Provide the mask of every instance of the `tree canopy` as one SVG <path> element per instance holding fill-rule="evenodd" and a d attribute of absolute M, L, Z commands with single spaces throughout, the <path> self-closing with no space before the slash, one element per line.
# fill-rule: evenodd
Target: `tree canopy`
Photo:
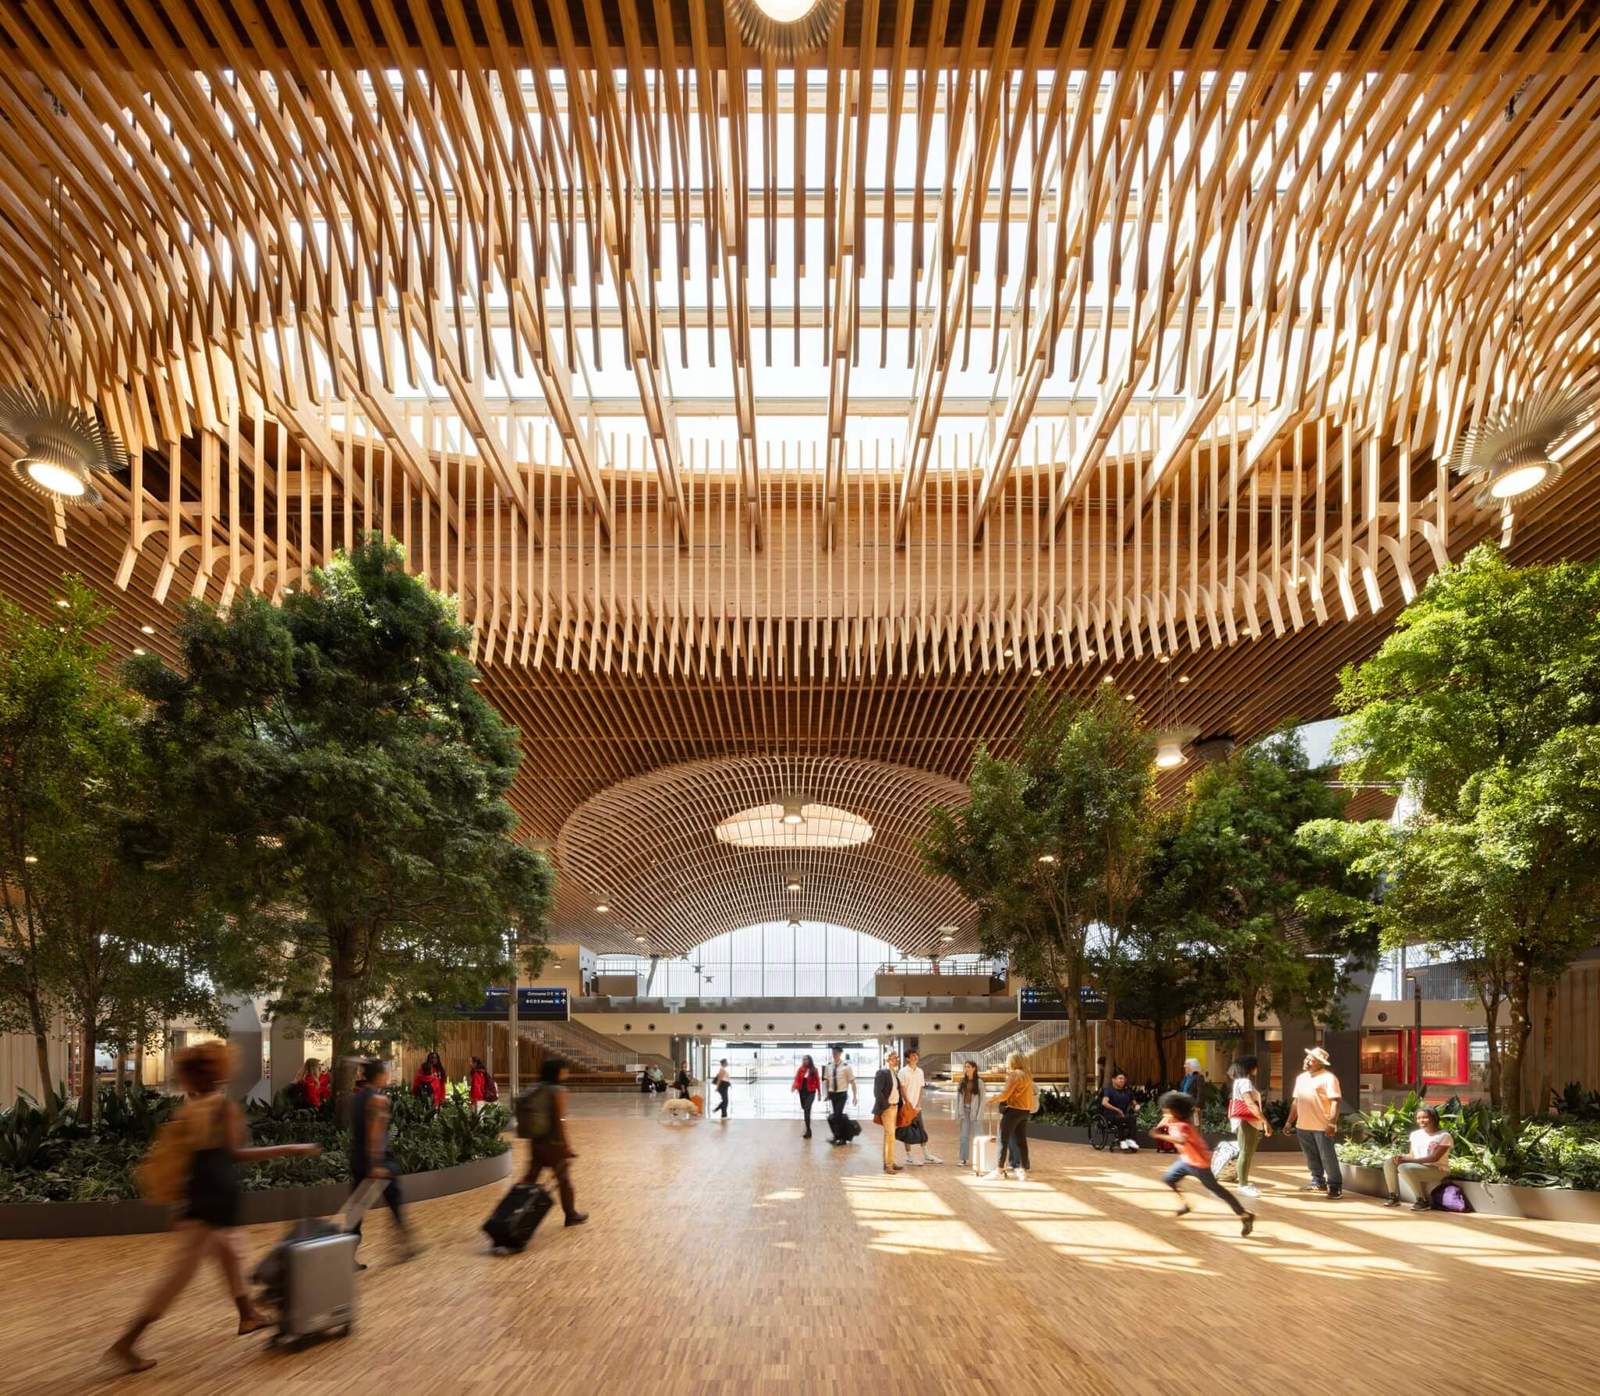
<path fill-rule="evenodd" d="M 284 1002 L 330 1026 L 341 1062 L 351 1054 L 357 1030 L 397 1018 L 417 999 L 472 1000 L 505 971 L 511 940 L 536 955 L 551 895 L 553 874 L 544 855 L 512 838 L 516 817 L 505 797 L 520 760 L 516 733 L 479 694 L 453 602 L 405 571 L 399 548 L 374 539 L 317 571 L 281 607 L 242 592 L 226 611 L 193 602 L 178 627 L 181 672 L 148 658 L 135 668 L 135 684 L 152 706 L 146 742 L 165 779 L 166 830 L 189 868 L 209 870 L 232 914 L 257 935 L 291 947 Z"/>
<path fill-rule="evenodd" d="M 1165 929 L 1209 962 L 1229 997 L 1239 1001 L 1247 1044 L 1256 1042 L 1258 1008 L 1325 1017 L 1332 1011 L 1350 967 L 1368 961 L 1377 945 L 1372 877 L 1331 850 L 1297 837 L 1302 825 L 1318 820 L 1340 820 L 1345 799 L 1309 766 L 1302 744 L 1292 735 L 1282 734 L 1236 751 L 1226 760 L 1203 768 L 1191 781 L 1183 807 L 1160 830 L 1137 919 Z"/>
<path fill-rule="evenodd" d="M 1506 1067 L 1507 1110 L 1519 1116 L 1532 1083 L 1524 1080 L 1533 983 L 1553 981 L 1600 932 L 1600 565 L 1575 563 L 1513 569 L 1495 547 L 1485 545 L 1430 581 L 1374 657 L 1341 676 L 1341 705 L 1351 713 L 1342 732 L 1348 770 L 1365 778 L 1392 778 L 1414 798 L 1419 813 L 1397 831 L 1345 836 L 1351 857 L 1386 872 L 1385 930 L 1391 943 L 1428 943 L 1455 952 L 1477 978 L 1491 1020 L 1502 987 L 1512 1012 Z"/>
<path fill-rule="evenodd" d="M 979 937 L 987 952 L 1006 954 L 1015 974 L 1058 990 L 1068 1014 L 1068 1086 L 1076 1094 L 1088 1089 L 1088 1051 L 1080 1000 L 1089 965 L 1091 927 L 1119 935 L 1125 925 L 1142 858 L 1153 779 L 1151 738 L 1141 730 L 1133 704 L 1104 685 L 1086 700 L 1053 704 L 1042 690 L 1030 702 L 1012 760 L 997 758 L 981 747 L 974 756 L 966 805 L 932 810 L 921 848 L 927 870 L 949 878 L 977 906 Z"/>

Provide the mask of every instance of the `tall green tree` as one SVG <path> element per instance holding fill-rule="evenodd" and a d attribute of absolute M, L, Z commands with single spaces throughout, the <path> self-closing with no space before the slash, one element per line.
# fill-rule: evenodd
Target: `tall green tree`
<path fill-rule="evenodd" d="M 1292 735 L 1281 734 L 1237 751 L 1226 760 L 1203 768 L 1191 782 L 1182 811 L 1162 829 L 1148 874 L 1141 918 L 1170 929 L 1185 942 L 1203 950 L 1240 1006 L 1242 1035 L 1250 1052 L 1259 1053 L 1258 1009 L 1325 1017 L 1342 991 L 1349 967 L 1369 960 L 1376 947 L 1376 916 L 1371 897 L 1375 881 L 1336 853 L 1299 840 L 1296 832 L 1308 821 L 1339 818 L 1345 799 L 1309 767 L 1302 744 Z"/>
<path fill-rule="evenodd" d="M 1137 905 L 1120 956 L 1113 962 L 1095 965 L 1095 975 L 1105 991 L 1114 992 L 1118 1019 L 1149 1033 L 1156 1048 L 1159 1084 L 1169 1084 L 1175 1079 L 1169 1067 L 1168 1052 L 1174 1045 L 1180 1048 L 1188 1029 L 1221 1010 L 1230 999 L 1229 981 L 1208 946 L 1187 940 L 1178 927 L 1142 915 L 1143 900 Z M 1119 1065 L 1113 1054 L 1111 1066 Z"/>
<path fill-rule="evenodd" d="M 57 944 L 51 917 L 50 890 L 74 875 L 72 840 L 83 824 L 85 787 L 102 786 L 115 775 L 115 755 L 135 708 L 110 674 L 110 654 L 95 635 L 108 614 L 79 579 L 65 578 L 60 599 L 65 602 L 47 622 L 35 618 L 6 598 L 0 598 L 0 916 L 0 1023 L 33 1036 L 47 1108 L 54 1109 L 49 1047 L 57 1012 Z M 86 1078 L 93 1080 L 93 1057 L 87 1061 Z"/>
<path fill-rule="evenodd" d="M 332 1028 L 340 1091 L 347 1090 L 357 1029 L 398 1014 L 415 997 L 448 989 L 469 1000 L 506 971 L 508 936 L 536 951 L 549 905 L 553 875 L 545 856 L 512 838 L 516 818 L 505 797 L 519 763 L 517 735 L 478 693 L 454 603 L 405 571 L 401 550 L 375 538 L 313 573 L 307 587 L 278 606 L 245 592 L 224 612 L 199 603 L 189 607 L 178 629 L 181 673 L 148 659 L 136 670 L 136 684 L 152 706 L 146 737 L 167 778 L 167 831 L 185 864 L 219 880 L 241 925 L 291 950 L 283 1003 Z"/>
<path fill-rule="evenodd" d="M 67 578 L 55 614 L 42 622 L 0 601 L 0 866 L 5 908 L 0 934 L 0 1014 L 34 1036 L 42 1083 L 50 1087 L 48 1047 L 59 1018 L 73 1025 L 84 1067 L 80 1117 L 93 1119 L 98 1047 L 125 1047 L 166 1018 L 185 1016 L 213 1025 L 221 1022 L 220 995 L 252 980 L 220 918 L 208 909 L 200 883 L 172 876 L 140 834 L 139 820 L 153 802 L 154 772 L 138 739 L 139 701 L 117 681 L 111 650 L 95 637 L 109 613 L 76 578 Z"/>
<path fill-rule="evenodd" d="M 1510 1023 L 1502 1085 L 1504 1108 L 1520 1118 L 1532 1092 L 1526 1077 L 1533 985 L 1554 982 L 1600 931 L 1600 602 L 1600 566 L 1594 563 L 1514 568 L 1487 543 L 1430 581 L 1374 657 L 1342 674 L 1340 704 L 1349 712 L 1342 738 L 1347 767 L 1360 778 L 1394 780 L 1414 796 L 1422 817 L 1400 836 L 1411 841 L 1392 869 L 1391 938 L 1450 945 L 1493 977 L 1503 973 Z M 1471 897 L 1470 915 L 1452 904 L 1456 896 Z"/>
<path fill-rule="evenodd" d="M 1058 992 L 1067 1013 L 1068 1090 L 1080 1096 L 1093 1085 L 1081 992 L 1088 981 L 1092 935 L 1119 937 L 1124 931 L 1143 856 L 1153 785 L 1153 742 L 1141 728 L 1133 704 L 1104 685 L 1088 699 L 1053 705 L 1041 690 L 1029 704 L 1013 760 L 999 759 L 981 747 L 974 756 L 968 803 L 933 810 L 920 849 L 928 872 L 948 878 L 977 906 L 979 938 L 987 951 L 1006 955 L 1015 973 Z"/>

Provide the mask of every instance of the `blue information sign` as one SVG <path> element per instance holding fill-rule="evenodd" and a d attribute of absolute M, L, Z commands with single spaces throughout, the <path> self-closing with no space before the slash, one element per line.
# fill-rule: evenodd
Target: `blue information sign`
<path fill-rule="evenodd" d="M 519 987 L 517 1009 L 519 1021 L 567 1020 L 570 1015 L 567 989 L 563 987 Z M 483 1003 L 476 1008 L 463 1006 L 460 1016 L 471 1019 L 508 1020 L 510 1007 L 507 988 L 500 987 L 487 990 Z"/>

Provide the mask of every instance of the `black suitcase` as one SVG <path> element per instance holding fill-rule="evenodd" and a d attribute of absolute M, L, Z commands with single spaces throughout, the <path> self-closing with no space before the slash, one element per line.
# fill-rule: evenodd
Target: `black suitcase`
<path fill-rule="evenodd" d="M 518 1252 L 524 1248 L 554 1204 L 547 1190 L 536 1183 L 516 1185 L 505 1195 L 482 1227 L 495 1248 Z"/>
<path fill-rule="evenodd" d="M 833 1139 L 840 1144 L 846 1144 L 854 1140 L 861 1132 L 861 1125 L 853 1118 L 840 1114 L 828 1116 L 828 1123 Z"/>

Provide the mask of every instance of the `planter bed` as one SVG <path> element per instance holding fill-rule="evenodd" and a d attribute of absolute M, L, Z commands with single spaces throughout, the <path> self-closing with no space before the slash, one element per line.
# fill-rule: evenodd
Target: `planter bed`
<path fill-rule="evenodd" d="M 1561 1188 L 1545 1188 L 1473 1181 L 1454 1178 L 1474 1211 L 1496 1216 L 1566 1222 L 1600 1223 L 1600 1192 Z M 1347 1191 L 1383 1198 L 1387 1192 L 1382 1170 L 1374 1167 L 1340 1163 Z"/>
<path fill-rule="evenodd" d="M 141 1201 L 47 1202 L 0 1205 L 0 1240 L 38 1239 L 136 1234 L 165 1231 L 169 1226 L 169 1209 Z M 307 1187 L 262 1189 L 243 1193 L 241 1224 L 273 1223 L 331 1214 L 341 1209 L 351 1190 L 348 1183 L 329 1183 Z M 407 1203 L 468 1191 L 503 1179 L 512 1171 L 512 1152 L 506 1152 L 437 1170 L 401 1175 L 400 1181 Z"/>
<path fill-rule="evenodd" d="M 1031 1142 L 1037 1140 L 1078 1144 L 1089 1144 L 1088 1126 L 1064 1125 L 1034 1122 L 1028 1125 L 1028 1137 Z M 1256 1156 L 1266 1153 L 1300 1152 L 1293 1136 L 1285 1136 L 1280 1132 L 1260 1142 Z M 1155 1142 L 1141 1129 L 1135 1137 L 1141 1148 L 1155 1148 Z M 1232 1134 L 1209 1134 L 1205 1137 L 1213 1147 L 1224 1140 L 1233 1138 Z"/>

